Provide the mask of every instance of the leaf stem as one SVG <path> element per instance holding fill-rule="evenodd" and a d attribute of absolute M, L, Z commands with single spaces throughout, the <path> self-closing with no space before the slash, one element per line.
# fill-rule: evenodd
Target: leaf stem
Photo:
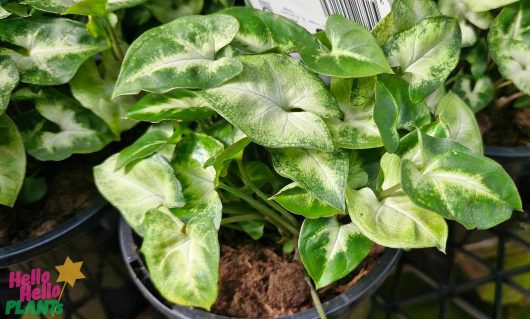
<path fill-rule="evenodd" d="M 295 217 L 289 212 L 280 205 L 273 201 L 248 179 L 244 170 L 241 160 L 236 160 L 237 164 L 241 179 L 242 179 L 244 184 L 250 188 L 256 195 L 286 218 L 294 226 L 298 228 L 299 224 Z"/>
<path fill-rule="evenodd" d="M 523 92 L 518 92 L 506 97 L 502 97 L 497 100 L 495 104 L 495 107 L 498 109 L 502 109 L 507 106 L 512 102 L 517 99 L 525 95 Z"/>
<path fill-rule="evenodd" d="M 107 31 L 111 41 L 113 51 L 117 59 L 118 59 L 122 64 L 124 59 L 124 55 L 122 50 L 119 44 L 119 42 L 117 34 L 115 30 L 112 26 L 108 17 L 109 16 L 105 16 L 103 19 L 107 28 Z"/>
<path fill-rule="evenodd" d="M 221 221 L 221 225 L 225 225 L 233 223 L 248 221 L 263 220 L 265 219 L 261 216 L 252 214 L 249 214 L 245 215 L 241 215 L 223 218 Z"/>
<path fill-rule="evenodd" d="M 281 229 L 286 230 L 296 237 L 298 234 L 298 230 L 292 225 L 286 221 L 273 210 L 264 205 L 250 196 L 242 192 L 237 189 L 222 183 L 219 183 L 218 188 L 222 189 L 236 196 L 245 201 L 250 205 L 261 213 L 271 222 Z"/>
<path fill-rule="evenodd" d="M 385 198 L 402 189 L 402 187 L 401 183 L 399 183 L 379 193 L 378 197 L 380 201 L 381 200 Z"/>
<path fill-rule="evenodd" d="M 495 87 L 496 91 L 497 90 L 499 89 L 510 85 L 514 83 L 513 82 L 509 80 L 505 80 L 507 81 L 504 81 L 500 83 L 498 83 Z"/>
<path fill-rule="evenodd" d="M 317 292 L 312 283 L 310 278 L 305 273 L 305 278 L 306 282 L 310 288 L 311 292 L 311 297 L 314 305 L 321 319 L 327 319 L 327 316 L 324 310 L 321 302 Z"/>

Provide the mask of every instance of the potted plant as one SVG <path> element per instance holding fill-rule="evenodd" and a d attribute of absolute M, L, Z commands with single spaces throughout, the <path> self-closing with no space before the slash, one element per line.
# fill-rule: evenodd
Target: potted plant
<path fill-rule="evenodd" d="M 509 218 L 513 210 L 521 210 L 521 201 L 513 182 L 499 164 L 483 156 L 480 130 L 470 109 L 455 93 L 447 93 L 435 104 L 431 95 L 442 85 L 459 61 L 461 32 L 456 19 L 440 15 L 434 1 L 394 1 L 392 14 L 371 33 L 354 22 L 333 14 L 327 21 L 325 31 L 314 35 L 285 18 L 248 8 L 233 7 L 212 15 L 183 17 L 141 34 L 128 49 L 112 96 L 117 97 L 142 94 L 141 100 L 128 110 L 127 118 L 154 124 L 135 142 L 94 169 L 95 181 L 101 193 L 118 209 L 139 238 L 150 281 L 168 303 L 196 308 L 173 307 L 172 318 L 215 317 L 203 311 L 213 308 L 224 315 L 256 317 L 263 313 L 228 313 L 227 309 L 219 311 L 219 299 L 230 305 L 225 294 L 231 285 L 243 289 L 237 275 L 230 277 L 231 263 L 218 265 L 234 249 L 244 250 L 233 243 L 243 241 L 246 235 L 271 245 L 271 240 L 284 249 L 283 257 L 304 265 L 293 278 L 310 277 L 308 289 L 316 309 L 308 317 L 336 311 L 320 304 L 318 293 L 352 272 L 371 251 L 373 243 L 390 248 L 436 247 L 444 251 L 447 235 L 446 217 L 470 228 L 489 228 Z M 220 253 L 219 231 L 232 247 Z M 131 257 L 132 237 L 129 229 L 124 250 Z M 135 257 L 133 267 L 140 270 L 142 260 Z M 224 229 L 236 230 L 227 238 Z M 292 314 L 292 308 L 280 314 Z M 271 255 L 265 260 L 277 260 Z M 329 79 L 329 86 L 321 78 Z"/>
<path fill-rule="evenodd" d="M 521 190 L 528 188 L 530 161 L 530 97 L 530 82 L 528 78 L 528 68 L 530 52 L 529 39 L 524 28 L 530 16 L 530 7 L 528 1 L 494 1 L 486 3 L 463 0 L 445 0 L 437 2 L 443 14 L 457 17 L 461 27 L 463 38 L 462 60 L 454 74 L 446 83 L 446 88 L 460 96 L 477 116 L 487 146 L 484 153 L 499 161 L 519 185 Z"/>

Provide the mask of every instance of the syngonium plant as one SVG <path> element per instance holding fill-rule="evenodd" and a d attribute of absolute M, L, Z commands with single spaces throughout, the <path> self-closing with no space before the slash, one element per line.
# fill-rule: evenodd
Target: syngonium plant
<path fill-rule="evenodd" d="M 432 1 L 394 1 L 393 13 L 372 34 L 358 24 L 335 14 L 328 18 L 324 32 L 313 35 L 287 19 L 251 8 L 233 7 L 212 15 L 183 17 L 144 33 L 129 47 L 114 90 L 114 98 L 146 92 L 127 114 L 130 119 L 154 123 L 137 141 L 95 168 L 96 184 L 103 195 L 120 210 L 127 222 L 142 238 L 142 250 L 154 285 L 169 302 L 209 309 L 218 296 L 219 228 L 230 227 L 257 240 L 263 237 L 274 238 L 288 251 L 295 250 L 317 289 L 329 285 L 351 272 L 368 255 L 373 242 L 388 247 L 407 249 L 429 247 L 445 250 L 448 228 L 445 219 L 455 220 L 468 228 L 489 228 L 511 217 L 512 210 L 521 210 L 521 201 L 513 182 L 498 164 L 483 156 L 481 137 L 473 113 L 458 96 L 450 92 L 434 103 L 433 93 L 441 86 L 460 60 L 461 34 L 457 19 L 441 15 Z"/>
<path fill-rule="evenodd" d="M 138 100 L 130 95 L 111 100 L 126 44 L 120 33 L 123 10 L 135 6 L 137 10 L 151 10 L 155 18 L 161 21 L 181 15 L 199 13 L 205 4 L 204 0 L 170 0 L 157 2 L 160 7 L 142 0 L 29 0 L 25 1 L 0 1 L 0 205 L 12 206 L 16 203 L 29 204 L 40 200 L 46 194 L 46 180 L 34 174 L 47 166 L 32 165 L 33 171 L 26 173 L 26 153 L 40 161 L 61 161 L 75 154 L 84 154 L 98 151 L 111 142 L 119 139 L 122 132 L 131 128 L 137 121 L 125 118 L 127 110 Z M 208 10 L 214 6 L 230 5 L 231 0 L 207 1 Z M 164 13 L 156 13 L 162 6 Z"/>

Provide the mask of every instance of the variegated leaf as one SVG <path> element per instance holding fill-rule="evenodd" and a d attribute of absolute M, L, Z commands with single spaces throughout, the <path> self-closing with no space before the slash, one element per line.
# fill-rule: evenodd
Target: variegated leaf
<path fill-rule="evenodd" d="M 145 232 L 144 221 L 146 214 L 149 210 L 158 208 L 162 206 L 169 208 L 184 206 L 184 200 L 181 189 L 181 185 L 175 176 L 170 164 L 159 153 L 152 156 L 139 160 L 135 164 L 119 170 L 115 170 L 118 157 L 118 153 L 94 168 L 95 183 L 100 193 L 114 206 L 119 210 L 128 223 L 138 234 L 143 235 Z"/>
<path fill-rule="evenodd" d="M 107 9 L 107 0 L 83 0 L 79 1 L 75 1 L 73 5 L 69 7 L 61 13 L 61 15 L 72 14 L 90 16 L 97 16 L 102 17 L 106 16 L 108 12 Z"/>
<path fill-rule="evenodd" d="M 197 88 L 201 89 L 215 87 L 241 73 L 242 67 L 240 62 L 232 58 L 215 59 L 215 53 L 231 42 L 238 31 L 239 25 L 236 19 L 227 15 L 215 14 L 206 16 L 188 16 L 179 18 L 170 23 L 154 28 L 144 33 L 133 42 L 126 54 L 114 92 L 114 96 L 136 94 L 142 90 L 155 93 L 164 93 L 176 88 Z"/>
<path fill-rule="evenodd" d="M 188 121 L 199 120 L 207 118 L 215 113 L 208 107 L 207 102 L 192 91 L 184 89 L 177 89 L 164 94 L 149 94 L 144 97 L 128 110 L 127 117 L 129 118 L 142 121 L 157 122 L 165 120 L 179 120 Z"/>
<path fill-rule="evenodd" d="M 309 32 L 294 22 L 287 19 L 281 16 L 248 7 L 233 7 L 221 11 L 221 13 L 231 15 L 239 21 L 240 26 L 239 31 L 231 44 L 236 48 L 245 51 L 257 53 L 276 51 L 287 53 L 298 51 L 303 47 L 307 45 L 315 42 Z"/>
<path fill-rule="evenodd" d="M 26 166 L 26 157 L 22 138 L 14 122 L 5 114 L 0 115 L 0 205 L 13 206 L 15 202 L 23 184 Z"/>
<path fill-rule="evenodd" d="M 310 219 L 306 219 L 302 226 L 298 243 L 299 252 L 303 264 L 308 273 L 314 281 L 317 289 L 324 287 L 344 277 L 357 267 L 368 254 L 370 252 L 372 244 L 359 230 L 353 223 L 345 224 L 340 224 L 335 216 L 330 218 Z"/>
<path fill-rule="evenodd" d="M 338 149 L 332 152 L 327 152 L 297 148 L 288 148 L 284 149 L 271 149 L 273 166 L 279 174 L 294 181 L 318 199 L 334 207 L 340 211 L 345 211 L 344 196 L 344 192 L 349 169 L 348 154 L 345 150 Z"/>
<path fill-rule="evenodd" d="M 296 183 L 291 183 L 283 188 L 271 198 L 273 199 L 291 212 L 312 219 L 323 217 L 327 217 L 335 215 L 340 212 L 337 209 L 319 200 L 302 188 Z"/>
<path fill-rule="evenodd" d="M 17 120 L 21 124 L 20 128 L 25 142 L 27 152 L 34 157 L 42 161 L 52 160 L 59 161 L 67 158 L 73 154 L 84 154 L 99 151 L 112 140 L 112 134 L 106 124 L 92 112 L 84 108 L 75 100 L 54 89 L 49 89 L 43 92 L 43 97 L 36 100 L 36 109 L 41 116 L 34 116 L 35 122 L 27 123 Z"/>
<path fill-rule="evenodd" d="M 173 213 L 183 220 L 186 221 L 194 217 L 199 217 L 214 223 L 215 227 L 219 228 L 222 215 L 222 204 L 219 196 L 215 189 L 216 171 L 214 167 L 204 167 L 206 161 L 214 156 L 223 150 L 223 145 L 215 139 L 206 135 L 197 133 L 188 136 L 181 141 L 177 145 L 174 158 L 172 164 L 175 174 L 182 184 L 186 205 L 180 208 L 171 210 Z"/>
<path fill-rule="evenodd" d="M 422 164 L 421 151 L 421 147 L 419 143 L 418 130 L 413 130 L 403 137 L 400 142 L 400 147 L 396 153 L 399 157 L 403 159 L 407 159 L 413 162 L 416 166 L 420 167 Z M 449 138 L 450 134 L 449 129 L 445 123 L 441 121 L 437 121 L 423 127 L 419 129 L 424 133 L 430 136 L 441 138 Z"/>
<path fill-rule="evenodd" d="M 383 191 L 389 189 L 401 183 L 401 161 L 400 157 L 394 154 L 389 153 L 385 153 L 381 158 L 380 163 L 381 168 L 378 177 L 378 184 L 377 191 Z"/>
<path fill-rule="evenodd" d="M 467 106 L 475 113 L 481 110 L 489 104 L 493 100 L 495 88 L 491 80 L 488 76 L 483 76 L 479 78 L 473 83 L 473 79 L 468 76 L 459 76 L 452 88 L 455 93 L 466 102 Z"/>
<path fill-rule="evenodd" d="M 372 241 L 386 247 L 409 249 L 413 248 L 436 247 L 441 251 L 445 251 L 448 229 L 447 225 L 443 217 L 416 205 L 405 195 L 401 192 L 397 192 L 388 197 L 379 200 L 371 189 L 365 188 L 357 191 L 349 189 L 345 192 L 349 213 L 353 223 L 357 226 L 361 233 Z"/>
<path fill-rule="evenodd" d="M 167 0 L 147 1 L 143 0 L 142 2 L 146 2 L 144 6 L 149 10 L 156 19 L 162 23 L 167 23 L 184 16 L 200 14 L 203 8 L 204 4 L 204 0 Z"/>
<path fill-rule="evenodd" d="M 31 5 L 34 8 L 42 11 L 60 14 L 80 1 L 70 0 L 24 0 L 24 3 Z M 110 11 L 114 11 L 119 9 L 131 7 L 138 5 L 147 1 L 145 0 L 108 0 L 107 4 Z"/>
<path fill-rule="evenodd" d="M 156 288 L 166 300 L 184 306 L 191 306 L 203 308 L 208 311 L 217 298 L 218 284 L 218 273 L 220 254 L 216 229 L 210 220 L 193 218 L 185 225 L 176 217 L 167 212 L 163 212 L 154 209 L 147 214 L 145 222 L 145 234 L 141 249 L 146 261 L 151 280 Z"/>
<path fill-rule="evenodd" d="M 10 16 L 11 14 L 12 13 L 6 10 L 1 6 L 0 7 L 0 19 L 4 19 Z"/>
<path fill-rule="evenodd" d="M 0 56 L 0 115 L 2 115 L 7 108 L 10 98 L 12 90 L 17 86 L 19 79 L 19 74 L 16 66 L 10 58 Z"/>
<path fill-rule="evenodd" d="M 25 53 L 6 48 L 0 48 L 0 55 L 7 55 L 14 61 L 20 73 L 20 82 L 41 85 L 54 85 L 66 83 L 72 78 L 82 63 L 92 56 L 108 47 L 107 40 L 91 38 L 83 23 L 62 18 L 55 18 L 43 16 L 36 16 L 25 18 L 18 18 L 0 21 L 0 36 L 1 40 L 25 49 Z"/>
<path fill-rule="evenodd" d="M 133 97 L 118 97 L 112 100 L 112 94 L 119 68 L 111 53 L 107 51 L 104 55 L 103 63 L 98 67 L 93 59 L 86 61 L 81 67 L 70 83 L 71 90 L 74 97 L 86 108 L 90 110 L 100 117 L 111 129 L 115 136 L 119 137 L 121 132 L 129 129 L 137 123 L 124 117 L 128 110 L 137 100 Z"/>
<path fill-rule="evenodd" d="M 513 182 L 509 176 L 498 163 L 485 157 L 473 153 L 466 148 L 448 139 L 439 139 L 420 133 L 420 141 L 423 166 L 420 171 L 410 160 L 404 160 L 402 166 L 402 185 L 405 192 L 417 205 L 433 211 L 447 218 L 454 219 L 468 228 L 489 228 L 510 218 L 513 209 L 518 210 L 522 209 L 521 199 Z"/>
<path fill-rule="evenodd" d="M 495 9 L 505 6 L 518 1 L 519 0 L 482 0 L 478 1 L 474 0 L 459 0 L 466 5 L 473 11 L 479 12 L 492 10 Z"/>
<path fill-rule="evenodd" d="M 473 113 L 467 105 L 456 94 L 449 92 L 440 100 L 436 108 L 435 113 L 442 122 L 447 125 L 449 132 L 449 138 L 467 147 L 473 152 L 477 154 L 483 154 L 482 136 L 476 119 Z"/>
<path fill-rule="evenodd" d="M 488 36 L 488 42 L 492 58 L 497 64 L 500 72 L 503 77 L 512 81 L 525 94 L 530 95 L 530 21 L 530 2 L 526 1 L 520 1 L 520 3 L 516 3 L 503 9 L 496 18 L 492 24 Z"/>
<path fill-rule="evenodd" d="M 443 15 L 454 17 L 458 19 L 462 35 L 462 46 L 467 47 L 473 45 L 477 40 L 477 34 L 472 25 L 484 30 L 487 30 L 493 19 L 493 17 L 489 11 L 479 12 L 475 12 L 469 9 L 464 0 L 439 0 L 438 4 L 440 11 Z"/>
<path fill-rule="evenodd" d="M 331 49 L 321 46 L 316 42 L 310 43 L 300 51 L 301 56 L 306 66 L 315 72 L 326 75 L 344 78 L 363 77 L 371 76 L 382 73 L 393 73 L 381 48 L 377 43 L 373 36 L 364 27 L 357 23 L 347 19 L 335 13 L 326 20 L 326 35 L 331 45 Z"/>
<path fill-rule="evenodd" d="M 472 66 L 470 67 L 472 76 L 477 79 L 483 76 L 487 68 L 488 64 L 488 48 L 486 43 L 486 39 L 483 38 L 478 41 L 471 49 L 467 50 L 466 54 L 462 58 L 466 60 Z"/>
<path fill-rule="evenodd" d="M 160 150 L 170 142 L 171 138 L 175 132 L 173 125 L 168 122 L 164 122 L 151 126 L 139 139 L 129 146 L 120 151 L 116 164 L 116 169 L 118 170 L 138 159 L 147 157 Z"/>
<path fill-rule="evenodd" d="M 375 104 L 374 93 L 375 78 L 349 79 L 332 78 L 331 83 L 331 92 L 336 99 L 344 115 L 343 119 L 334 118 L 326 119 L 325 122 L 331 134 L 331 138 L 335 146 L 350 149 L 362 149 L 379 147 L 383 145 L 380 134 L 373 117 L 374 105 Z"/>
<path fill-rule="evenodd" d="M 366 161 L 367 156 L 362 156 L 361 151 L 351 150 L 349 156 L 349 169 L 347 181 L 347 187 L 353 189 L 357 189 L 361 187 L 367 186 L 369 182 L 369 175 L 366 169 L 370 170 L 371 167 L 368 166 L 372 165 Z M 379 168 L 378 163 L 374 161 L 376 168 L 373 168 L 374 170 Z M 378 152 L 374 150 L 371 150 L 367 152 Z M 376 153 L 378 158 L 380 155 Z"/>
<path fill-rule="evenodd" d="M 268 147 L 301 147 L 317 149 L 333 149 L 328 130 L 322 118 L 340 117 L 341 113 L 335 101 L 319 78 L 289 56 L 274 54 L 258 55 L 237 57 L 244 64 L 244 70 L 239 76 L 217 88 L 197 92 L 208 101 L 210 107 L 243 132 L 256 143 Z"/>
<path fill-rule="evenodd" d="M 413 102 L 419 102 L 436 90 L 446 79 L 458 62 L 460 53 L 461 34 L 456 19 L 440 16 L 425 19 L 409 29 L 394 35 L 385 46 L 385 50 L 392 67 L 397 67 L 402 75 L 410 84 L 409 93 Z"/>

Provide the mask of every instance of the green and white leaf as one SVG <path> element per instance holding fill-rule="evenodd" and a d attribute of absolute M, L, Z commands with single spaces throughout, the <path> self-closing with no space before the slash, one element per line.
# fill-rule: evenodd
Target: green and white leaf
<path fill-rule="evenodd" d="M 440 101 L 436 108 L 435 113 L 442 122 L 447 125 L 449 132 L 449 138 L 465 146 L 475 153 L 480 155 L 483 154 L 483 149 L 482 136 L 478 124 L 474 115 L 468 105 L 454 93 L 448 92 Z"/>
<path fill-rule="evenodd" d="M 26 167 L 26 159 L 23 141 L 15 123 L 5 114 L 0 115 L 0 204 L 12 207 L 15 202 L 23 184 Z"/>
<path fill-rule="evenodd" d="M 473 77 L 477 79 L 482 77 L 487 69 L 488 63 L 488 48 L 486 43 L 486 39 L 482 39 L 478 40 L 476 44 L 471 48 L 467 52 L 463 57 L 467 62 L 471 64 L 471 73 Z"/>
<path fill-rule="evenodd" d="M 132 162 L 138 159 L 147 157 L 159 151 L 163 148 L 168 145 L 175 131 L 172 124 L 168 122 L 163 122 L 156 125 L 151 126 L 139 139 L 129 146 L 120 151 L 116 164 L 116 170 L 120 169 Z"/>
<path fill-rule="evenodd" d="M 177 89 L 164 94 L 156 94 L 152 93 L 147 95 L 130 108 L 126 117 L 137 120 L 152 122 L 159 122 L 165 120 L 176 120 L 191 121 L 204 119 L 209 117 L 215 113 L 208 107 L 207 102 L 192 91 L 184 89 Z"/>
<path fill-rule="evenodd" d="M 216 177 L 216 171 L 214 167 L 204 167 L 206 161 L 214 156 L 223 150 L 223 145 L 215 139 L 206 135 L 197 133 L 188 136 L 179 142 L 176 147 L 175 154 L 172 164 L 176 176 L 182 184 L 186 205 L 180 208 L 172 209 L 173 214 L 185 221 L 195 217 L 213 222 L 217 229 L 219 228 L 222 216 L 222 204 L 215 185 Z"/>
<path fill-rule="evenodd" d="M 409 94 L 413 102 L 419 102 L 436 90 L 447 78 L 458 62 L 460 53 L 461 35 L 456 19 L 440 16 L 425 19 L 408 29 L 391 37 L 385 46 L 385 50 L 391 66 L 398 68 L 403 77 L 410 83 Z"/>
<path fill-rule="evenodd" d="M 452 91 L 456 93 L 459 97 L 463 99 L 470 109 L 475 113 L 481 110 L 489 104 L 493 100 L 495 88 L 491 80 L 488 76 L 483 76 L 477 79 L 473 84 L 473 79 L 468 76 L 459 76 L 452 88 Z"/>
<path fill-rule="evenodd" d="M 34 8 L 43 11 L 59 14 L 81 1 L 69 0 L 24 0 L 23 2 L 30 5 Z M 108 0 L 107 4 L 110 11 L 114 11 L 119 9 L 131 7 L 135 6 L 147 1 L 145 0 Z"/>
<path fill-rule="evenodd" d="M 83 0 L 79 1 L 75 1 L 73 5 L 69 7 L 61 13 L 61 15 L 72 14 L 90 16 L 97 16 L 102 17 L 106 16 L 108 12 L 107 9 L 107 0 Z"/>
<path fill-rule="evenodd" d="M 488 43 L 490 47 L 490 52 L 493 59 L 496 63 L 503 78 L 510 80 L 525 94 L 530 95 L 530 23 L 528 22 L 530 18 L 530 3 L 527 1 L 522 1 L 505 8 L 501 11 L 492 24 L 488 36 Z"/>
<path fill-rule="evenodd" d="M 152 29 L 144 33 L 133 42 L 126 54 L 114 92 L 114 96 L 136 94 L 142 90 L 154 93 L 164 93 L 176 88 L 192 88 L 203 89 L 217 86 L 241 73 L 242 67 L 240 62 L 232 58 L 223 58 L 216 60 L 215 55 L 219 50 L 231 42 L 238 31 L 239 25 L 236 19 L 228 15 L 214 14 L 206 16 L 188 16 L 179 18 L 167 24 Z"/>
<path fill-rule="evenodd" d="M 19 74 L 16 66 L 10 58 L 0 56 L 0 116 L 4 113 L 8 106 L 12 90 L 17 86 L 19 79 Z"/>
<path fill-rule="evenodd" d="M 335 216 L 330 218 L 310 219 L 306 219 L 302 226 L 298 243 L 299 252 L 303 264 L 308 273 L 315 282 L 316 289 L 324 287 L 344 277 L 357 267 L 368 254 L 370 252 L 372 244 L 359 230 L 353 223 L 345 224 L 341 225 Z"/>
<path fill-rule="evenodd" d="M 6 10 L 1 6 L 0 7 L 0 19 L 4 19 L 10 16 L 11 14 L 12 13 Z"/>
<path fill-rule="evenodd" d="M 385 153 L 381 158 L 380 165 L 381 168 L 378 177 L 378 191 L 384 191 L 393 187 L 401 183 L 401 161 L 400 157 L 394 154 L 389 153 Z"/>
<path fill-rule="evenodd" d="M 420 140 L 422 151 L 423 168 L 420 170 L 411 162 L 405 159 L 402 164 L 402 185 L 405 192 L 417 205 L 433 211 L 447 218 L 456 220 L 468 228 L 477 227 L 481 229 L 492 227 L 497 224 L 510 218 L 512 210 L 522 210 L 522 204 L 516 188 L 509 176 L 498 163 L 485 157 L 475 154 L 451 140 L 434 138 L 422 133 Z"/>
<path fill-rule="evenodd" d="M 413 130 L 403 137 L 402 137 L 398 151 L 396 153 L 399 157 L 403 159 L 407 159 L 413 162 L 416 166 L 421 167 L 422 163 L 421 150 L 421 146 L 419 142 L 418 134 L 418 130 Z M 450 138 L 450 132 L 448 126 L 442 121 L 437 121 L 422 127 L 421 126 L 420 130 L 427 135 L 439 138 Z"/>
<path fill-rule="evenodd" d="M 361 151 L 351 150 L 349 156 L 349 169 L 347 181 L 347 187 L 353 189 L 357 189 L 368 185 L 370 177 L 367 170 L 375 170 L 379 169 L 379 164 L 374 160 L 373 166 L 368 160 L 366 162 L 367 156 L 362 156 Z M 373 152 L 376 150 L 372 150 L 368 152 Z"/>
<path fill-rule="evenodd" d="M 307 67 L 315 72 L 326 75 L 344 78 L 365 77 L 376 75 L 382 73 L 394 73 L 390 67 L 382 49 L 377 43 L 374 37 L 361 25 L 353 21 L 347 19 L 338 14 L 334 14 L 329 17 L 326 22 L 326 34 L 331 44 L 331 50 L 318 44 L 318 42 L 310 43 L 300 51 L 302 59 Z"/>
<path fill-rule="evenodd" d="M 465 1 L 466 0 L 439 0 L 438 4 L 440 11 L 443 15 L 449 16 L 457 18 L 461 29 L 462 37 L 462 46 L 467 47 L 473 45 L 477 40 L 477 34 L 472 25 L 484 30 L 487 30 L 493 19 L 492 15 L 489 11 L 479 12 L 471 11 Z"/>
<path fill-rule="evenodd" d="M 0 55 L 9 56 L 14 62 L 19 70 L 21 82 L 40 85 L 55 85 L 67 83 L 74 75 L 83 62 L 97 53 L 104 50 L 108 47 L 107 40 L 91 38 L 83 23 L 62 18 L 55 18 L 43 16 L 34 16 L 32 17 L 0 20 L 0 40 L 20 47 L 25 50 L 25 53 L 6 48 L 0 48 Z"/>
<path fill-rule="evenodd" d="M 111 204 L 117 208 L 128 223 L 137 233 L 141 235 L 145 234 L 144 221 L 147 211 L 161 207 L 173 208 L 183 206 L 185 202 L 183 196 L 181 189 L 181 185 L 175 176 L 172 167 L 162 155 L 158 154 L 139 160 L 134 164 L 116 171 L 116 165 L 118 158 L 118 154 L 115 154 L 104 162 L 94 168 L 94 176 L 96 185 L 99 191 Z"/>
<path fill-rule="evenodd" d="M 374 148 L 382 146 L 383 144 L 380 134 L 373 117 L 374 107 L 375 102 L 374 93 L 375 78 L 354 79 L 349 79 L 331 78 L 331 92 L 337 101 L 341 110 L 345 116 L 341 119 L 336 118 L 326 119 L 325 122 L 330 132 L 334 146 L 351 149 L 357 149 Z"/>
<path fill-rule="evenodd" d="M 243 132 L 254 142 L 263 146 L 276 148 L 287 147 L 299 147 L 328 150 L 333 149 L 329 133 L 322 118 L 340 117 L 341 113 L 335 101 L 321 80 L 315 75 L 289 56 L 274 54 L 243 56 L 237 58 L 244 66 L 244 70 L 239 76 L 217 88 L 197 92 L 208 101 L 210 107 Z"/>
<path fill-rule="evenodd" d="M 398 192 L 380 201 L 369 187 L 357 191 L 348 189 L 346 195 L 348 211 L 353 222 L 365 237 L 376 243 L 385 247 L 409 249 L 414 248 L 437 247 L 440 251 L 445 251 L 448 229 L 447 225 L 443 217 L 416 205 L 402 192 Z"/>
<path fill-rule="evenodd" d="M 167 0 L 147 1 L 143 0 L 142 2 L 146 2 L 145 6 L 151 13 L 156 19 L 162 23 L 167 23 L 172 21 L 180 17 L 192 15 L 200 14 L 203 8 L 204 4 L 204 0 Z"/>
<path fill-rule="evenodd" d="M 147 214 L 145 224 L 145 234 L 141 249 L 146 261 L 153 284 L 166 300 L 184 306 L 193 306 L 209 310 L 217 298 L 220 254 L 217 232 L 212 222 L 208 220 L 193 218 L 185 225 L 174 216 L 169 213 L 153 210 Z"/>
<path fill-rule="evenodd" d="M 426 103 L 428 108 L 431 113 L 434 113 L 435 108 L 440 100 L 446 93 L 445 86 L 441 85 L 430 95 L 425 99 L 425 103 Z"/>
<path fill-rule="evenodd" d="M 349 167 L 348 154 L 345 150 L 337 149 L 332 152 L 327 152 L 297 148 L 287 148 L 285 149 L 270 149 L 273 165 L 276 171 L 281 175 L 292 180 L 307 191 L 316 198 L 334 207 L 340 211 L 345 211 L 344 196 Z"/>
<path fill-rule="evenodd" d="M 474 0 L 460 0 L 470 8 L 470 10 L 478 12 L 487 11 L 499 8 L 510 4 L 519 1 L 517 0 L 482 0 L 478 1 Z"/>
<path fill-rule="evenodd" d="M 288 19 L 278 15 L 248 7 L 232 7 L 222 11 L 219 13 L 230 15 L 238 20 L 240 28 L 231 45 L 240 50 L 247 52 L 258 53 L 276 51 L 284 53 L 290 53 L 295 51 L 299 51 L 302 47 L 315 42 L 310 33 L 302 27 Z"/>
<path fill-rule="evenodd" d="M 112 141 L 113 136 L 106 124 L 92 112 L 84 108 L 74 99 L 65 95 L 54 89 L 49 89 L 43 92 L 43 97 L 36 100 L 36 109 L 40 115 L 37 125 L 23 124 L 20 128 L 24 139 L 27 152 L 38 160 L 45 161 L 51 160 L 58 161 L 68 158 L 73 154 L 84 154 L 98 151 Z"/>
<path fill-rule="evenodd" d="M 103 63 L 98 67 L 93 59 L 88 60 L 80 67 L 78 72 L 70 82 L 70 86 L 73 96 L 86 108 L 90 110 L 103 120 L 109 127 L 115 136 L 119 137 L 121 132 L 128 130 L 136 124 L 136 122 L 125 118 L 128 110 L 137 100 L 133 97 L 125 96 L 112 99 L 112 94 L 116 79 L 119 67 L 112 56 L 110 52 L 105 52 L 103 56 Z"/>
<path fill-rule="evenodd" d="M 329 217 L 340 213 L 337 209 L 322 201 L 317 199 L 296 183 L 291 183 L 283 188 L 271 198 L 274 200 L 292 213 L 304 216 L 304 217 L 312 219 L 324 217 Z"/>

